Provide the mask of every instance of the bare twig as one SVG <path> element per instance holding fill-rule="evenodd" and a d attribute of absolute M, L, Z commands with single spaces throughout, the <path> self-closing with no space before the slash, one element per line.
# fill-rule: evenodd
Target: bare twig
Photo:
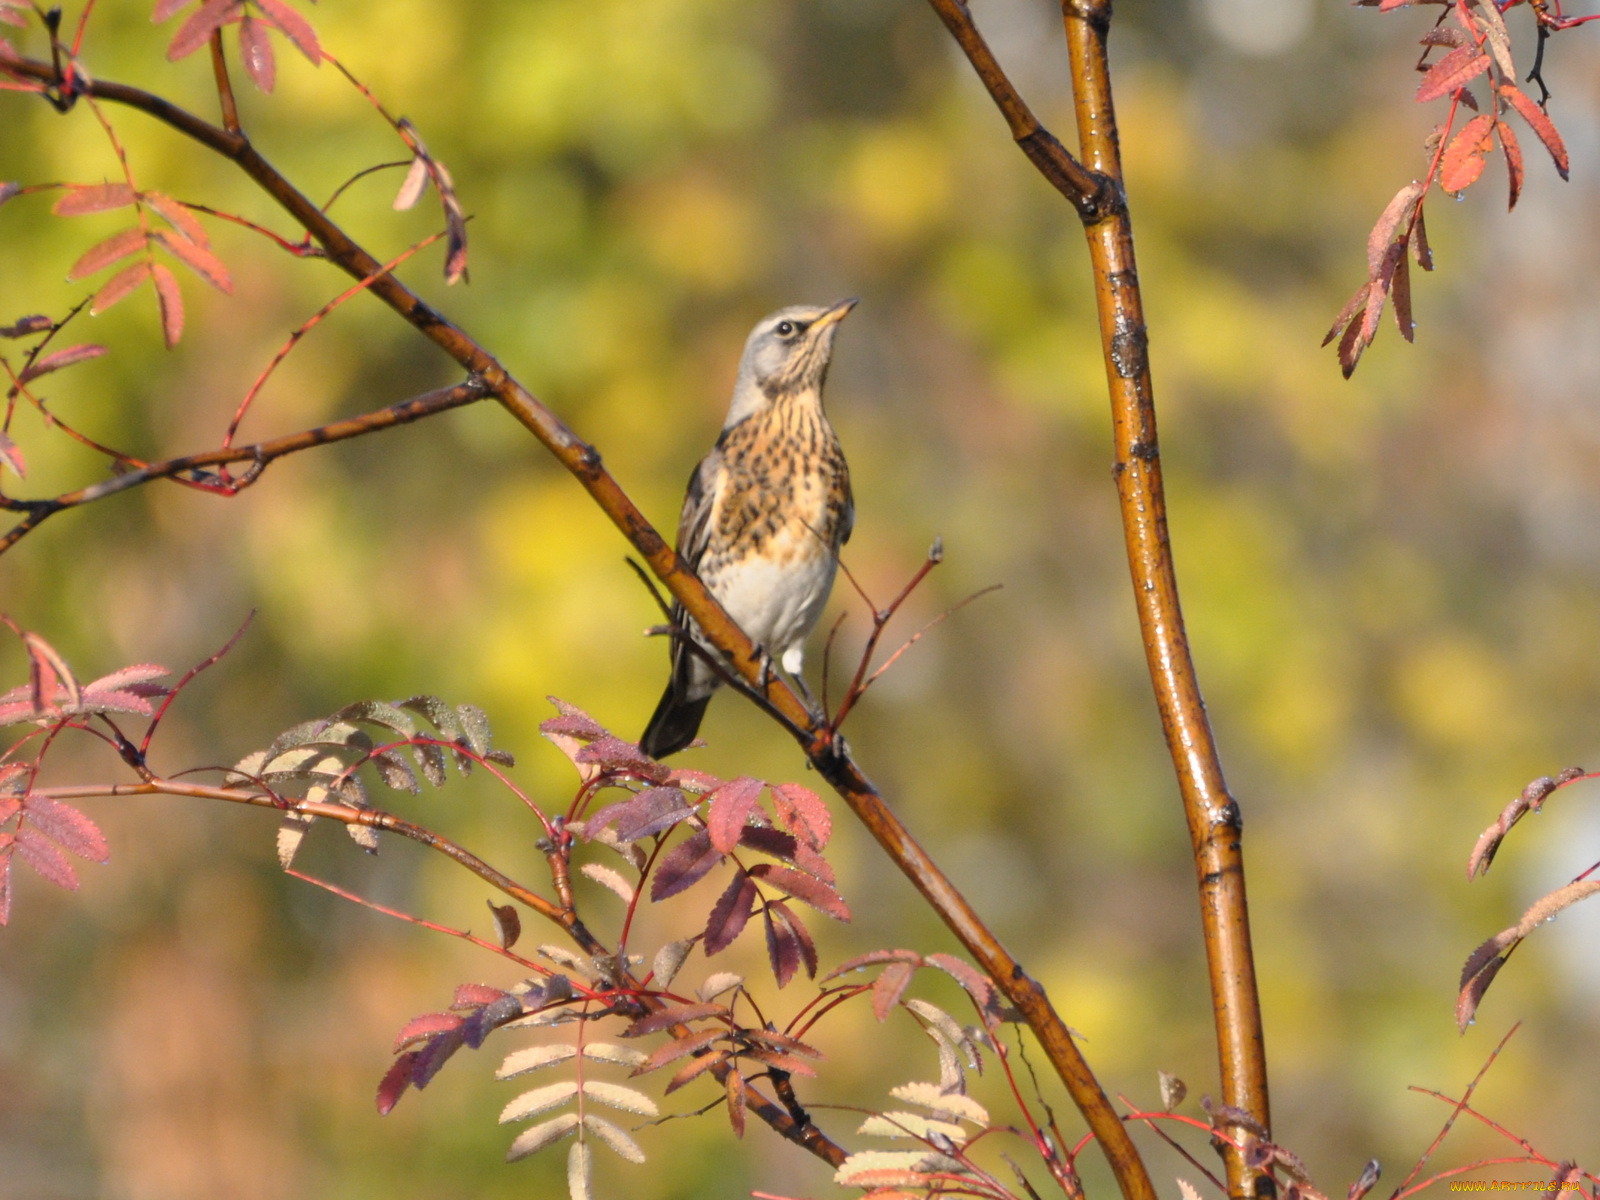
<path fill-rule="evenodd" d="M 149 464 L 123 473 L 93 485 L 47 499 L 29 501 L 11 500 L 6 506 L 27 509 L 29 514 L 0 539 L 0 553 L 4 553 L 28 532 L 54 513 L 87 504 L 157 479 L 168 478 L 207 490 L 232 495 L 254 483 L 268 463 L 287 454 L 408 423 L 485 398 L 489 391 L 480 381 L 471 380 L 453 387 L 430 392 L 389 407 L 254 445 L 222 448 Z M 224 473 L 212 479 L 206 469 L 242 462 L 251 464 L 241 477 Z"/>

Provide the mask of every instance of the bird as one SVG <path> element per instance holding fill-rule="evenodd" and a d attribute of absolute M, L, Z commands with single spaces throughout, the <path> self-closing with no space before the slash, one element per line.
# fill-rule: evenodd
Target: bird
<path fill-rule="evenodd" d="M 846 459 L 823 407 L 823 388 L 839 323 L 858 303 L 852 297 L 826 306 L 800 305 L 780 309 L 757 323 L 746 341 L 726 419 L 716 443 L 694 470 L 685 495 L 677 536 L 676 551 L 770 663 L 775 658 L 802 689 L 804 642 L 828 601 L 841 549 L 854 525 L 854 505 Z M 693 743 L 710 699 L 722 682 L 719 672 L 681 636 L 672 639 L 670 681 L 638 744 L 646 754 L 659 760 Z M 671 625 L 716 655 L 677 602 L 671 610 Z"/>

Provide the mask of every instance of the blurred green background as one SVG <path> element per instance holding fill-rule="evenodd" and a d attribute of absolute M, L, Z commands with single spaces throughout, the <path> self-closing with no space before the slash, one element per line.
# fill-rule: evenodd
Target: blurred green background
<path fill-rule="evenodd" d="M 1596 1157 L 1597 915 L 1573 909 L 1516 957 L 1464 1038 L 1451 1023 L 1457 970 L 1471 947 L 1594 860 L 1600 821 L 1582 784 L 1516 833 L 1488 879 L 1468 887 L 1463 864 L 1477 834 L 1531 777 L 1596 758 L 1600 672 L 1600 479 L 1597 474 L 1600 81 L 1593 32 L 1558 38 L 1546 63 L 1575 170 L 1562 185 L 1528 135 L 1529 186 L 1509 218 L 1497 160 L 1463 204 L 1429 205 L 1438 273 L 1416 279 L 1417 348 L 1386 328 L 1350 383 L 1316 341 L 1362 275 L 1366 232 L 1393 192 L 1416 173 L 1435 110 L 1412 104 L 1412 64 L 1432 10 L 1379 15 L 1330 0 L 1119 0 L 1113 60 L 1188 627 L 1231 783 L 1243 808 L 1277 1133 L 1333 1195 L 1373 1156 L 1397 1182 L 1448 1114 L 1408 1084 L 1459 1091 L 1515 1019 L 1528 1022 L 1478 1094 L 1483 1106 L 1552 1157 Z M 445 290 L 431 250 L 404 273 L 592 442 L 647 514 L 670 531 L 688 472 L 718 430 L 742 339 L 757 317 L 785 303 L 863 297 L 840 338 L 828 399 L 856 480 L 859 520 L 845 562 L 881 604 L 942 535 L 948 557 L 907 609 L 902 634 L 982 586 L 1005 585 L 939 627 L 885 677 L 847 729 L 862 766 L 1055 998 L 1111 1092 L 1154 1107 L 1158 1067 L 1218 1093 L 1187 840 L 1136 637 L 1110 472 L 1109 426 L 1083 239 L 1072 214 L 1023 159 L 931 11 L 916 0 L 498 0 L 307 8 L 326 44 L 451 167 L 472 221 L 471 285 Z M 270 816 L 190 801 L 91 802 L 114 853 L 70 896 L 19 869 L 13 925 L 0 934 L 0 1197 L 511 1197 L 561 1192 L 560 1155 L 505 1166 L 497 1046 L 462 1057 L 384 1120 L 370 1102 L 395 1030 L 465 981 L 513 982 L 495 958 L 339 901 L 277 873 Z M 361 698 L 432 692 L 485 707 L 524 787 L 559 808 L 571 793 L 570 768 L 536 733 L 554 693 L 635 737 L 665 679 L 665 647 L 638 635 L 658 616 L 622 559 L 627 547 L 568 477 L 499 409 L 487 406 L 281 462 L 235 500 L 156 486 L 53 519 L 0 561 L 0 608 L 50 638 L 86 679 L 131 662 L 196 663 L 257 608 L 247 639 L 187 693 L 155 745 L 159 769 L 233 762 L 293 724 Z M 237 289 L 226 299 L 185 278 L 190 327 L 176 352 L 161 350 L 148 291 L 72 332 L 113 349 L 43 388 L 61 417 L 134 454 L 165 457 L 214 445 L 243 392 L 290 332 L 347 281 L 212 221 Z M 453 367 L 377 304 L 356 302 L 308 335 L 256 403 L 243 434 L 267 438 L 453 382 Z M 278 93 L 240 100 L 254 143 L 315 198 L 403 149 L 337 74 L 281 51 Z M 734 1154 L 717 1113 L 641 1132 L 652 1166 L 600 1162 L 600 1195 L 836 1194 L 824 1169 L 757 1127 Z M 61 310 L 84 294 L 65 269 L 124 216 L 52 218 L 49 195 L 12 201 L 0 215 L 0 319 Z M 486 888 L 405 845 L 370 860 L 319 826 L 303 863 L 374 898 L 484 933 Z M 830 1063 L 806 1101 L 882 1108 L 894 1083 L 936 1077 L 933 1047 L 902 1018 L 879 1028 L 863 1006 L 821 1027 Z M 834 854 L 856 922 L 820 929 L 825 959 L 885 946 L 952 947 L 867 839 L 842 820 Z M 116 162 L 92 115 L 5 96 L 0 179 L 115 179 Z M 213 113 L 203 56 L 168 65 L 146 2 L 100 0 L 84 47 L 88 69 Z M 142 184 L 291 231 L 241 177 L 136 114 L 107 109 Z M 1045 123 L 1074 142 L 1056 7 L 1042 0 L 985 0 L 978 19 Z M 534 823 L 478 777 L 393 805 L 539 883 Z M 721 697 L 686 765 L 805 780 L 795 747 L 749 707 Z M 332 211 L 379 256 L 391 255 L 438 223 L 433 199 L 394 215 L 391 171 L 355 184 Z M 24 412 L 16 423 L 36 496 L 101 479 L 105 466 Z M 56 783 L 121 777 L 111 755 L 83 746 L 54 756 Z M 834 677 L 854 663 L 868 619 L 844 585 Z M 1434 1166 L 1515 1151 L 1479 1128 L 1459 1128 Z M 1194 1171 L 1142 1134 L 1164 1195 Z M 709 882 L 651 919 L 654 934 L 710 904 Z M 812 993 L 799 981 L 768 1003 L 780 1018 Z M 754 929 L 726 960 L 760 972 Z M 819 1108 L 825 1129 L 848 1140 L 857 1118 Z M 668 1099 L 676 1113 L 710 1102 L 708 1084 Z M 22 679 L 23 655 L 6 643 L 4 687 Z M 1092 1189 L 1110 1186 L 1092 1150 L 1081 1159 Z M 618 904 L 587 889 L 602 930 Z M 1004 1113 L 993 1073 L 974 1091 Z"/>

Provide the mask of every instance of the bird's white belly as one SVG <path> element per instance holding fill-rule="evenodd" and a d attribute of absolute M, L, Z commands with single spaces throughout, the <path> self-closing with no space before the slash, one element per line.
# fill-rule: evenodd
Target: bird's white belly
<path fill-rule="evenodd" d="M 729 614 L 755 643 L 766 648 L 793 675 L 800 670 L 804 640 L 824 609 L 836 571 L 836 558 L 815 541 L 815 536 L 808 529 L 801 534 L 812 541 L 811 547 L 797 548 L 798 553 L 754 556 L 725 574 L 713 590 Z"/>

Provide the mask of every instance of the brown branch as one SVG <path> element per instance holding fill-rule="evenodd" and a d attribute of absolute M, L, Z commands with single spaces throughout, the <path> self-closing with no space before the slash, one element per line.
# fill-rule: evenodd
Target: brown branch
<path fill-rule="evenodd" d="M 372 285 L 371 292 L 474 375 L 574 475 L 687 612 L 710 642 L 791 728 L 807 756 L 1028 1023 L 1098 1141 L 1129 1200 L 1154 1200 L 1154 1190 L 1129 1136 L 1045 992 L 998 941 L 963 896 L 911 836 L 828 728 L 817 721 L 791 688 L 762 669 L 762 655 L 602 466 L 600 455 L 515 379 L 485 348 L 430 307 L 392 275 L 383 274 Z M 131 86 L 96 80 L 84 86 L 94 96 L 142 111 L 233 161 L 313 236 L 334 263 L 358 280 L 373 274 L 381 265 L 279 173 L 244 138 L 207 123 L 162 98 Z M 55 82 L 50 65 L 19 59 L 6 65 L 13 74 Z M 825 1150 L 810 1138 L 815 1128 L 796 1133 L 815 1154 Z"/>
<path fill-rule="evenodd" d="M 1249 1114 L 1265 1128 L 1270 1128 L 1265 1050 L 1246 899 L 1240 811 L 1228 791 L 1186 637 L 1168 531 L 1145 324 L 1130 221 L 1125 206 L 1101 220 L 1086 223 L 1114 423 L 1114 470 L 1138 615 L 1158 709 L 1180 787 L 1197 874 L 1225 1104 Z M 1122 173 L 1107 51 L 1112 0 L 1062 0 L 1082 158 L 1091 168 L 1120 183 Z M 1271 1181 L 1246 1169 L 1242 1153 L 1226 1151 L 1230 1195 L 1258 1195 L 1257 1183 Z"/>
<path fill-rule="evenodd" d="M 1112 178 L 1085 168 L 1038 120 L 1013 85 L 973 21 L 965 0 L 928 0 L 966 56 L 1005 119 L 1015 141 L 1041 174 L 1073 205 L 1085 222 L 1096 220 L 1121 208 L 1121 189 Z"/>
<path fill-rule="evenodd" d="M 0 555 L 53 513 L 87 504 L 160 478 L 173 478 L 232 463 L 246 462 L 251 465 L 241 477 L 229 477 L 225 483 L 204 485 L 231 495 L 254 483 L 268 463 L 287 454 L 405 424 L 485 398 L 489 392 L 481 382 L 474 380 L 449 388 L 440 389 L 373 412 L 249 446 L 221 448 L 150 464 L 92 485 L 45 500 L 6 500 L 4 507 L 27 511 L 28 515 L 0 539 Z"/>

